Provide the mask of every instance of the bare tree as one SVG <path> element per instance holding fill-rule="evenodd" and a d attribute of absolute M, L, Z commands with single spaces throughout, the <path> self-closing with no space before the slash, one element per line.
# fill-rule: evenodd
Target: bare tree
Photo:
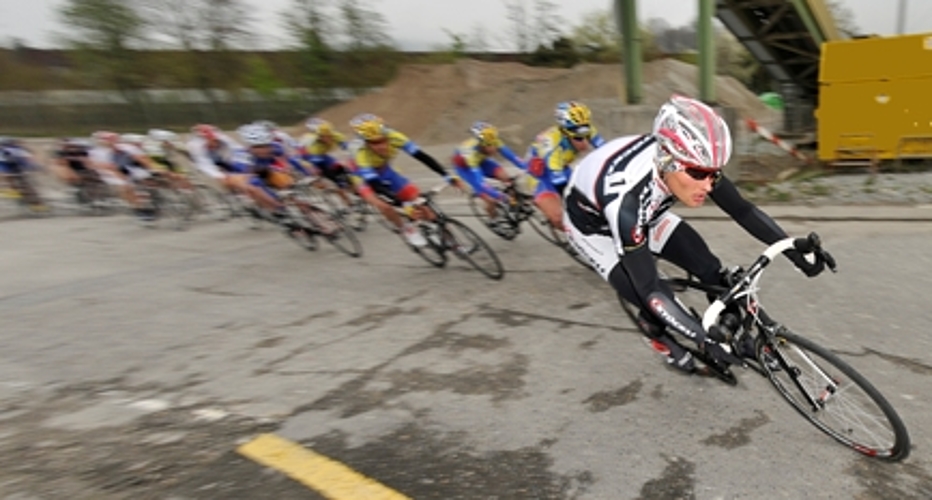
<path fill-rule="evenodd" d="M 572 28 L 572 39 L 576 46 L 583 50 L 599 54 L 599 59 L 617 59 L 621 54 L 620 36 L 612 12 L 608 9 L 589 12 L 584 15 L 580 24 Z"/>
<path fill-rule="evenodd" d="M 488 31 L 484 24 L 480 23 L 475 23 L 469 36 L 468 43 L 469 50 L 476 52 L 485 52 L 489 50 L 488 35 Z"/>
<path fill-rule="evenodd" d="M 387 31 L 387 22 L 382 14 L 376 11 L 365 8 L 360 0 L 341 0 L 339 7 L 345 44 L 346 48 L 351 51 L 359 51 L 387 47 L 392 45 L 392 40 Z"/>
<path fill-rule="evenodd" d="M 847 36 L 852 37 L 858 36 L 862 30 L 857 26 L 853 11 L 839 0 L 828 0 L 826 3 L 829 10 L 839 31 Z"/>
<path fill-rule="evenodd" d="M 564 21 L 556 12 L 558 4 L 550 0 L 534 0 L 533 9 L 534 14 L 531 34 L 534 35 L 531 38 L 532 47 L 548 46 L 561 36 L 561 26 Z"/>
<path fill-rule="evenodd" d="M 529 15 L 524 0 L 504 0 L 504 4 L 506 9 L 506 17 L 510 26 L 510 34 L 515 50 L 520 53 L 528 53 L 531 47 L 531 43 Z"/>
<path fill-rule="evenodd" d="M 331 66 L 333 55 L 333 48 L 325 41 L 333 35 L 332 19 L 326 14 L 325 10 L 329 3 L 325 0 L 293 0 L 291 8 L 281 13 L 284 24 L 292 39 L 296 41 L 301 55 L 300 63 L 303 78 L 309 88 L 316 89 L 325 87 L 330 84 Z"/>
<path fill-rule="evenodd" d="M 244 0 L 134 0 L 140 4 L 141 12 L 148 21 L 153 32 L 161 35 L 169 45 L 178 47 L 184 50 L 226 50 L 247 48 L 253 40 L 249 30 L 253 20 L 250 7 Z"/>
<path fill-rule="evenodd" d="M 144 18 L 140 16 L 133 3 L 117 0 L 69 0 L 60 6 L 58 14 L 63 24 L 69 28 L 68 34 L 62 36 L 65 44 L 78 51 L 89 73 L 106 85 L 112 86 L 131 98 L 131 90 L 139 88 L 141 84 L 139 59 L 134 54 L 133 47 L 140 45 L 145 36 L 146 24 Z"/>
<path fill-rule="evenodd" d="M 247 63 L 239 50 L 249 46 L 251 41 L 250 26 L 253 21 L 249 7 L 244 0 L 134 0 L 140 3 L 142 13 L 149 22 L 153 33 L 158 34 L 168 47 L 177 47 L 183 51 L 178 57 L 180 66 L 165 69 L 173 72 L 175 77 L 183 83 L 202 90 L 209 99 L 215 99 L 211 89 L 230 87 L 240 83 L 230 75 L 238 75 L 247 69 Z"/>

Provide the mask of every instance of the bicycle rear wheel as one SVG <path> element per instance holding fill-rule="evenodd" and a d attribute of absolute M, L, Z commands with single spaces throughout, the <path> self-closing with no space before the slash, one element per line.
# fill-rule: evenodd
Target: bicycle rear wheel
<path fill-rule="evenodd" d="M 321 235 L 332 245 L 342 252 L 352 257 L 360 257 L 363 253 L 363 248 L 354 230 L 349 228 L 338 219 L 333 219 L 327 214 L 318 213 L 317 217 L 331 218 L 326 225 L 326 231 L 321 231 Z M 322 221 L 317 221 L 318 224 Z"/>
<path fill-rule="evenodd" d="M 905 425 L 892 406 L 870 382 L 837 355 L 809 340 L 784 330 L 777 333 L 774 345 L 760 337 L 756 348 L 758 359 L 765 374 L 783 398 L 811 423 L 840 443 L 866 456 L 888 461 L 898 461 L 907 457 L 910 451 L 910 441 Z"/>
<path fill-rule="evenodd" d="M 349 205 L 343 199 L 338 191 L 334 190 L 328 190 L 325 195 L 328 199 L 328 203 L 335 208 L 335 215 L 348 227 L 357 232 L 362 232 L 367 228 L 370 211 L 367 202 L 360 198 L 354 195 L 347 195 L 349 198 Z"/>
<path fill-rule="evenodd" d="M 471 229 L 462 223 L 454 219 L 447 219 L 442 226 L 443 230 L 442 240 L 445 248 L 451 250 L 454 255 L 467 261 L 475 268 L 491 279 L 500 280 L 504 275 L 504 269 L 498 257 L 488 244 Z"/>
<path fill-rule="evenodd" d="M 166 187 L 157 187 L 150 190 L 150 198 L 157 218 L 164 221 L 172 228 L 179 231 L 187 229 L 191 217 L 192 209 L 192 204 L 183 194 L 176 190 Z"/>
<path fill-rule="evenodd" d="M 193 193 L 194 202 L 199 212 L 205 214 L 208 218 L 219 221 L 226 221 L 235 216 L 236 209 L 233 203 L 227 195 L 216 188 L 205 184 L 197 183 Z"/>
<path fill-rule="evenodd" d="M 417 224 L 418 229 L 427 241 L 427 245 L 423 246 L 415 246 L 406 242 L 411 249 L 430 264 L 436 267 L 440 268 L 445 266 L 448 260 L 446 253 L 441 241 L 439 226 L 435 222 L 425 221 L 419 221 Z"/>
<path fill-rule="evenodd" d="M 485 203 L 482 199 L 476 196 L 469 196 L 469 202 L 470 208 L 477 219 L 481 222 L 492 232 L 498 236 L 506 240 L 513 240 L 519 233 L 519 227 L 516 221 L 511 218 L 508 214 L 508 207 L 500 202 L 496 203 L 497 207 L 498 215 L 495 219 L 491 218 L 486 210 Z"/>
<path fill-rule="evenodd" d="M 301 227 L 295 227 L 291 228 L 286 228 L 286 235 L 303 248 L 309 251 L 316 251 L 319 246 L 315 232 L 307 228 Z"/>
<path fill-rule="evenodd" d="M 316 205 L 300 201 L 294 202 L 301 212 L 310 231 L 321 236 L 340 251 L 352 257 L 360 257 L 363 251 L 361 244 L 353 231 L 348 229 L 340 220 L 329 212 Z"/>

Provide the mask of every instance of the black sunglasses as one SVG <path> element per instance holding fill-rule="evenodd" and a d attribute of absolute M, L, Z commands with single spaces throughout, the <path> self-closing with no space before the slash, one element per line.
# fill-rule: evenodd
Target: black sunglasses
<path fill-rule="evenodd" d="M 717 182 L 722 176 L 721 170 L 706 170 L 688 167 L 683 169 L 689 176 L 695 180 L 699 181 L 703 181 L 711 177 L 713 182 Z"/>

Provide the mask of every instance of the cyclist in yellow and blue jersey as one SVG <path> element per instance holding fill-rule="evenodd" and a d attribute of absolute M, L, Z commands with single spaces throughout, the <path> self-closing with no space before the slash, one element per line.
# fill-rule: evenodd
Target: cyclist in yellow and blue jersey
<path fill-rule="evenodd" d="M 339 150 L 347 151 L 349 146 L 346 136 L 336 130 L 329 121 L 316 117 L 312 117 L 305 122 L 309 132 L 300 139 L 300 151 L 301 157 L 315 168 L 319 175 L 330 180 L 340 189 L 338 192 L 346 204 L 350 204 L 349 198 L 345 191 L 353 189 L 346 167 L 331 154 Z"/>
<path fill-rule="evenodd" d="M 487 214 L 494 221 L 496 214 L 496 202 L 504 199 L 504 194 L 484 180 L 487 178 L 494 178 L 507 185 L 511 185 L 512 179 L 501 165 L 495 161 L 494 156 L 499 154 L 521 170 L 526 170 L 525 164 L 501 139 L 497 128 L 487 122 L 477 121 L 470 128 L 471 137 L 463 142 L 455 149 L 452 159 L 457 175 L 471 186 L 474 195 L 481 198 L 485 202 Z"/>
<path fill-rule="evenodd" d="M 394 204 L 399 206 L 413 201 L 421 195 L 419 189 L 405 177 L 392 168 L 390 163 L 400 151 L 404 151 L 444 178 L 449 183 L 460 188 L 461 182 L 449 174 L 445 168 L 404 134 L 388 127 L 380 117 L 368 113 L 357 115 L 348 123 L 360 140 L 355 142 L 351 148 L 352 163 L 350 167 L 358 194 L 399 228 L 410 245 L 417 246 L 427 246 L 427 241 L 412 224 L 405 223 L 393 207 L 379 198 L 380 194 L 390 199 Z"/>
<path fill-rule="evenodd" d="M 534 201 L 555 228 L 563 230 L 562 215 L 562 192 L 569 181 L 572 170 L 570 166 L 577 157 L 591 148 L 596 148 L 604 144 L 604 140 L 591 123 L 591 111 L 586 105 L 574 101 L 560 102 L 555 109 L 556 125 L 540 133 L 535 139 L 528 151 L 527 170 L 538 181 L 534 197 Z"/>

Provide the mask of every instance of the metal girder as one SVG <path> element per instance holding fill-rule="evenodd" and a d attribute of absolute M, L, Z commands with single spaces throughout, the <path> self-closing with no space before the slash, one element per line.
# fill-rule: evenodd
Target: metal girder
<path fill-rule="evenodd" d="M 820 53 L 820 42 L 823 37 L 821 31 L 814 33 L 813 16 L 800 0 L 716 0 L 716 15 L 774 79 L 783 84 L 793 84 L 809 99 L 815 100 L 818 90 L 818 69 Z"/>
<path fill-rule="evenodd" d="M 768 34 L 776 26 L 778 22 L 790 9 L 790 4 L 784 3 L 782 6 L 777 8 L 770 16 L 767 20 L 763 28 L 757 32 L 758 37 L 762 37 Z"/>
<path fill-rule="evenodd" d="M 776 33 L 770 33 L 762 37 L 764 41 L 792 40 L 803 38 L 808 38 L 812 36 L 807 33 L 799 32 L 791 32 L 785 33 L 780 32 Z"/>

